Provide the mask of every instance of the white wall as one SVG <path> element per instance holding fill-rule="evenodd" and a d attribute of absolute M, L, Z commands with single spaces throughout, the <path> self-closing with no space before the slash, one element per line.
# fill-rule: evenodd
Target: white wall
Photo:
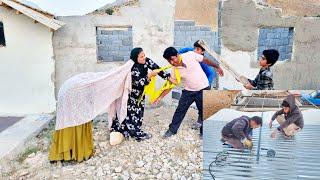
<path fill-rule="evenodd" d="M 55 66 L 53 56 L 52 37 L 52 33 L 49 28 L 39 23 L 35 24 L 32 19 L 27 17 L 23 14 L 17 15 L 15 10 L 8 10 L 0 7 L 0 19 L 3 23 L 6 42 L 6 47 L 0 47 L 0 115 L 19 115 L 41 113 L 50 113 L 55 111 L 54 83 L 51 78 L 54 77 L 54 68 Z"/>

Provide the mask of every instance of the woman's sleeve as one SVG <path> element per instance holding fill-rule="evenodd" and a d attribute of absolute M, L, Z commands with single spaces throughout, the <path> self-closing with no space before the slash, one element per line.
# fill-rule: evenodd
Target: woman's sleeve
<path fill-rule="evenodd" d="M 144 87 L 144 86 L 149 84 L 150 81 L 148 77 L 147 76 L 143 77 L 141 77 L 141 73 L 138 68 L 134 67 L 134 69 L 133 67 L 131 72 L 132 76 L 132 84 L 136 87 Z"/>
<path fill-rule="evenodd" d="M 146 62 L 149 69 L 153 70 L 160 69 L 160 67 L 154 62 L 150 59 L 148 58 L 146 58 Z M 170 77 L 170 73 L 168 73 L 164 71 L 161 71 L 157 74 L 164 79 L 168 79 Z"/>

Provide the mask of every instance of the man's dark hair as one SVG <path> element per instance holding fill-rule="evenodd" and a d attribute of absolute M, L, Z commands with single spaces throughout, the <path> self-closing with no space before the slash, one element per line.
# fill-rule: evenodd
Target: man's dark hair
<path fill-rule="evenodd" d="M 279 52 L 277 50 L 273 49 L 268 49 L 270 50 L 265 50 L 263 51 L 263 55 L 264 55 L 267 61 L 267 64 L 270 64 L 270 67 L 274 65 L 278 60 L 279 56 Z"/>
<path fill-rule="evenodd" d="M 282 107 L 290 107 L 289 103 L 287 101 L 283 101 L 282 103 Z"/>
<path fill-rule="evenodd" d="M 256 125 L 262 125 L 262 118 L 258 116 L 254 116 L 250 118 L 250 120 L 254 121 L 258 124 Z"/>
<path fill-rule="evenodd" d="M 205 50 L 198 42 L 200 41 L 198 40 L 194 43 L 194 47 L 202 48 L 201 49 L 202 51 L 206 51 Z"/>
<path fill-rule="evenodd" d="M 178 51 L 173 47 L 169 47 L 166 49 L 165 50 L 163 54 L 163 58 L 164 58 L 168 61 L 172 60 L 171 59 L 171 56 L 177 56 L 178 55 Z"/>

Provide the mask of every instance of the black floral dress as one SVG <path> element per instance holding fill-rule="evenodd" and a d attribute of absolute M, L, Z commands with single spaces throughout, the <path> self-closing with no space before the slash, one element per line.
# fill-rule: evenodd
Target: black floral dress
<path fill-rule="evenodd" d="M 124 121 L 120 124 L 119 120 L 115 119 L 111 127 L 111 131 L 121 132 L 126 138 L 132 137 L 139 141 L 147 135 L 147 133 L 143 132 L 141 128 L 144 114 L 145 96 L 143 96 L 140 103 L 138 102 L 140 97 L 143 93 L 144 87 L 149 84 L 149 80 L 147 76 L 148 72 L 148 69 L 154 70 L 155 69 L 159 69 L 160 67 L 150 59 L 146 57 L 146 63 L 144 64 L 135 63 L 131 69 L 132 81 L 132 91 L 130 92 L 127 104 L 127 116 Z M 162 71 L 158 75 L 164 79 L 166 79 L 171 75 Z"/>

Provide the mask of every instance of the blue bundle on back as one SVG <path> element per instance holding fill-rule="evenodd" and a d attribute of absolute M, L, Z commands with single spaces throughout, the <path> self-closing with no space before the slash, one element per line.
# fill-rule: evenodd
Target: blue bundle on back
<path fill-rule="evenodd" d="M 210 66 L 202 62 L 200 62 L 201 67 L 206 75 L 208 79 L 210 85 L 210 87 L 213 81 L 217 76 L 216 72 L 213 67 Z M 183 47 L 185 48 L 180 48 L 178 51 L 179 54 L 182 54 L 187 52 L 192 51 L 195 49 L 191 47 Z"/>

